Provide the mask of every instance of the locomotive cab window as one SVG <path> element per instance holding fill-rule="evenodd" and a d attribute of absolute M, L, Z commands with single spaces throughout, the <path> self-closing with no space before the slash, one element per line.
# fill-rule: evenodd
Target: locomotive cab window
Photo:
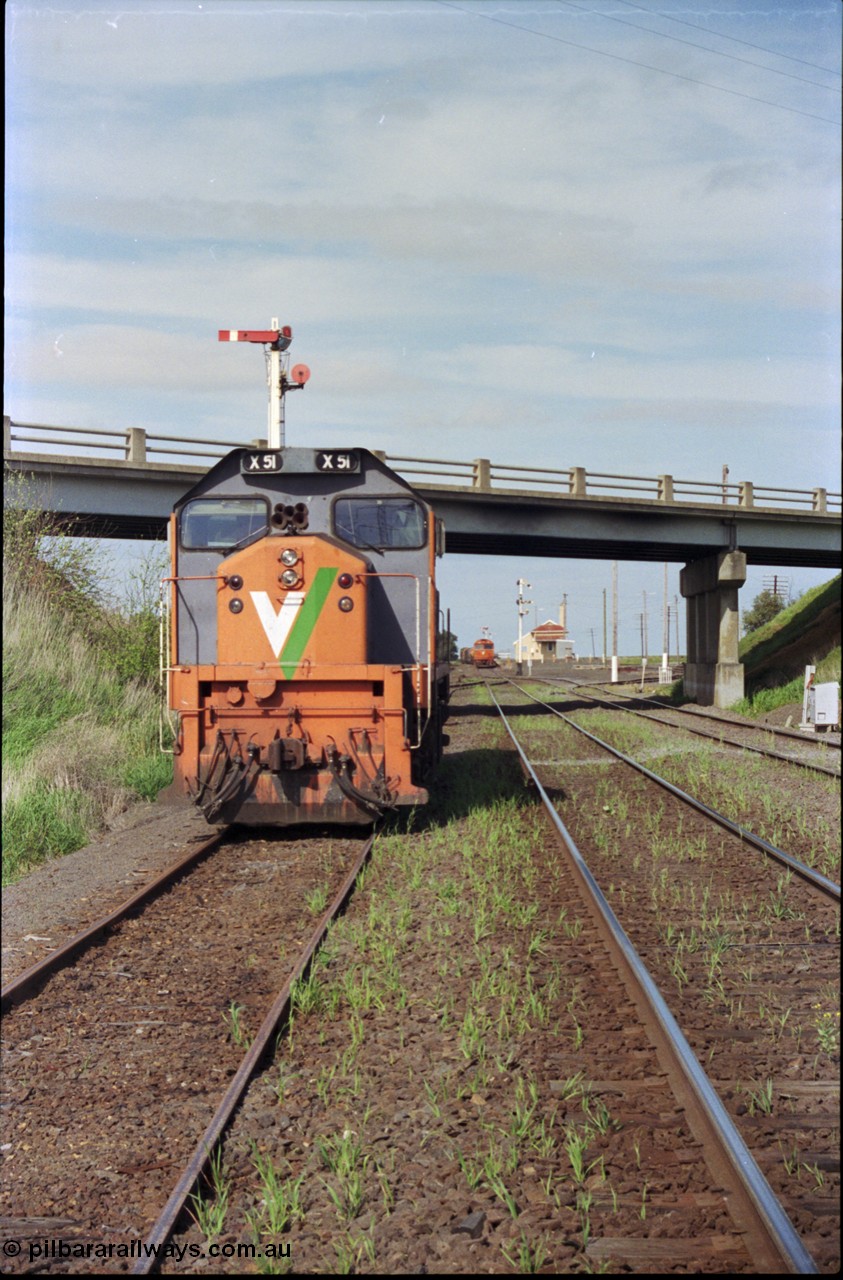
<path fill-rule="evenodd" d="M 267 506 L 263 499 L 251 498 L 232 499 L 214 498 L 200 498 L 187 503 L 180 516 L 180 534 L 182 546 L 186 549 L 212 549 L 225 550 L 268 531 Z"/>
<path fill-rule="evenodd" d="M 344 498 L 336 501 L 333 516 L 335 535 L 353 545 L 362 548 L 395 549 L 417 549 L 423 547 L 426 541 L 425 516 L 423 508 L 410 498 Z"/>

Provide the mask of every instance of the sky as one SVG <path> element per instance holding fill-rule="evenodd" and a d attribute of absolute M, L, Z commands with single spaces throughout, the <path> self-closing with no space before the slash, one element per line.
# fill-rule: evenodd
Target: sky
<path fill-rule="evenodd" d="M 266 388 L 261 347 L 217 343 L 220 328 L 269 328 L 272 316 L 293 327 L 292 360 L 310 365 L 312 380 L 287 403 L 286 443 L 368 447 L 405 455 L 720 481 L 722 469 L 760 485 L 840 490 L 841 7 L 837 0 L 640 0 L 155 0 L 12 2 L 6 6 L 6 411 L 16 422 L 111 428 L 246 442 L 266 432 Z M 526 627 L 556 616 L 564 592 L 570 631 L 579 653 L 602 652 L 604 590 L 611 596 L 610 562 L 445 555 L 439 588 L 461 646 L 488 627 L 501 650 L 517 636 L 516 578 L 531 582 Z M 651 653 L 661 652 L 663 566 L 620 562 L 619 651 L 640 653 L 640 617 L 647 592 Z M 794 595 L 828 578 L 827 572 L 783 570 Z M 751 568 L 740 602 L 746 608 L 776 567 Z M 679 564 L 669 566 L 668 599 L 678 595 Z"/>

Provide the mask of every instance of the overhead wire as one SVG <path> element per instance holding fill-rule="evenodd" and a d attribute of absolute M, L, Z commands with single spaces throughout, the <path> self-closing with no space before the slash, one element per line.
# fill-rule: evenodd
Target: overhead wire
<path fill-rule="evenodd" d="M 787 71 L 765 66 L 756 62 L 688 40 L 638 24 L 617 16 L 587 7 L 572 0 L 556 0 L 557 4 L 561 3 L 595 17 L 613 22 L 709 53 L 715 56 L 725 58 L 771 74 L 782 76 L 829 92 L 840 93 L 841 89 L 836 86 L 824 85 Z M 642 12 L 653 13 L 649 9 Z"/>
<path fill-rule="evenodd" d="M 723 39 L 738 43 L 765 53 L 839 77 L 842 73 L 834 69 L 821 66 L 803 59 L 758 45 L 735 36 L 725 34 L 714 30 L 673 16 L 665 12 L 659 12 L 628 0 L 615 0 L 615 3 L 620 3 L 628 7 L 653 16 L 711 34 Z"/>
<path fill-rule="evenodd" d="M 435 0 L 440 6 L 450 8 L 457 12 L 567 46 L 584 50 L 602 57 L 634 66 L 735 97 L 765 105 L 793 114 L 841 127 L 841 121 L 792 107 L 737 90 L 731 89 L 617 54 L 516 23 L 479 10 L 466 8 L 450 0 Z"/>

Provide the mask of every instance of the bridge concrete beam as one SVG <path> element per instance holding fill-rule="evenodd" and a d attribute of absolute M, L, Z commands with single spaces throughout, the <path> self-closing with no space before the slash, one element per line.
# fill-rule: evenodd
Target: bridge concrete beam
<path fill-rule="evenodd" d="M 723 551 L 693 562 L 680 571 L 680 592 L 687 602 L 686 609 L 687 660 L 685 665 L 684 688 L 687 694 L 701 704 L 725 708 L 744 696 L 744 669 L 738 658 L 740 631 L 738 596 L 746 577 L 747 557 L 742 551 Z"/>
<path fill-rule="evenodd" d="M 408 472 L 408 478 L 445 523 L 447 554 L 653 561 L 692 564 L 721 546 L 739 546 L 751 565 L 839 569 L 841 561 L 840 517 L 827 511 L 827 494 L 818 488 L 813 494 L 813 510 L 759 508 L 745 481 L 745 504 L 739 508 L 701 502 L 673 501 L 672 477 L 660 476 L 658 500 L 581 494 L 587 476 L 582 468 L 571 468 L 571 481 L 552 493 L 421 482 Z M 36 505 L 58 517 L 76 535 L 128 538 L 160 538 L 166 536 L 167 519 L 175 503 L 208 470 L 207 466 L 94 458 L 82 460 L 40 454 L 6 453 L 4 470 L 21 473 Z M 145 446 L 141 431 L 136 441 L 129 437 L 127 447 L 139 457 Z M 483 459 L 477 459 L 476 482 L 488 481 Z"/>

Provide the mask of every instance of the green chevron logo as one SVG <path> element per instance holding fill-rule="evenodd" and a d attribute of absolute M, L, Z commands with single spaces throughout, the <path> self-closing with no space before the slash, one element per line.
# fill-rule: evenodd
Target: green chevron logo
<path fill-rule="evenodd" d="M 266 592 L 251 592 L 250 594 L 270 645 L 280 663 L 283 674 L 288 679 L 294 676 L 338 572 L 336 568 L 324 567 L 317 570 L 314 580 L 308 592 L 290 592 L 283 600 L 277 615 Z"/>

